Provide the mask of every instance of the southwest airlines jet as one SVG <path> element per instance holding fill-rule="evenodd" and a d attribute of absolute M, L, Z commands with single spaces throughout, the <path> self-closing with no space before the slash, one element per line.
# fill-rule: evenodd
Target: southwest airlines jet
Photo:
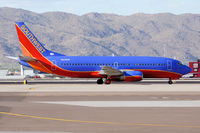
<path fill-rule="evenodd" d="M 19 61 L 22 65 L 27 66 L 40 71 L 57 75 L 80 78 L 97 78 L 97 84 L 109 84 L 113 81 L 140 81 L 144 78 L 169 78 L 169 84 L 173 84 L 172 80 L 178 79 L 183 75 L 188 73 L 192 70 L 188 66 L 184 65 L 179 61 L 174 59 L 161 57 L 134 56 L 66 56 L 46 49 L 39 41 L 24 23 L 25 22 L 17 22 L 15 24 L 23 56 L 19 56 Z"/>

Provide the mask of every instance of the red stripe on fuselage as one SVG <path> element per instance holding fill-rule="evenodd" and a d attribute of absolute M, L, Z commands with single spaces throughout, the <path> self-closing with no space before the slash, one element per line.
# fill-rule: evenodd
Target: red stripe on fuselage
<path fill-rule="evenodd" d="M 159 70 L 147 70 L 143 69 L 139 70 L 141 69 L 136 69 L 137 71 L 141 71 L 143 73 L 143 77 L 146 78 L 168 78 L 175 79 L 179 79 L 182 75 L 177 73 L 165 71 Z"/>
<path fill-rule="evenodd" d="M 124 81 L 128 82 L 135 81 L 141 81 L 142 80 L 142 76 L 126 76 Z"/>

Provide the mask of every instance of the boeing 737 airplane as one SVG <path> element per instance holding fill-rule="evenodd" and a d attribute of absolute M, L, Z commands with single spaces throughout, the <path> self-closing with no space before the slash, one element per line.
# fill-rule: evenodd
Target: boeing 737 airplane
<path fill-rule="evenodd" d="M 47 73 L 64 76 L 70 77 L 83 78 L 98 78 L 97 84 L 109 84 L 113 81 L 140 81 L 144 78 L 169 78 L 169 84 L 173 84 L 172 80 L 178 79 L 182 76 L 190 72 L 192 70 L 188 66 L 184 65 L 179 61 L 174 59 L 161 57 L 134 56 L 66 56 L 46 49 L 39 41 L 24 23 L 25 22 L 17 22 L 15 24 L 23 56 L 19 56 L 19 62 L 23 65 Z"/>

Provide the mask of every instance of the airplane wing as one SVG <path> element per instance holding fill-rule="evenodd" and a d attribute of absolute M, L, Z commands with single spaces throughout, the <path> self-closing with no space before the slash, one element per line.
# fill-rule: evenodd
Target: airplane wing
<path fill-rule="evenodd" d="M 109 66 L 101 66 L 102 70 L 98 73 L 101 75 L 114 76 L 119 76 L 123 75 L 123 72 L 120 71 Z"/>
<path fill-rule="evenodd" d="M 32 57 L 28 56 L 19 56 L 19 58 L 21 61 L 30 62 L 37 62 L 38 60 Z"/>

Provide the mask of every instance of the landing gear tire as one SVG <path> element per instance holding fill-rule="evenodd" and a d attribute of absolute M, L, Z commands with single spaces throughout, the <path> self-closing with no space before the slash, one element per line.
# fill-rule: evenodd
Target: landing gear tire
<path fill-rule="evenodd" d="M 103 79 L 101 78 L 97 80 L 97 84 L 103 84 Z"/>
<path fill-rule="evenodd" d="M 174 81 L 170 80 L 168 82 L 170 85 L 174 83 L 172 82 Z"/>
<path fill-rule="evenodd" d="M 105 82 L 105 84 L 110 84 L 111 83 L 111 79 L 106 79 Z"/>

